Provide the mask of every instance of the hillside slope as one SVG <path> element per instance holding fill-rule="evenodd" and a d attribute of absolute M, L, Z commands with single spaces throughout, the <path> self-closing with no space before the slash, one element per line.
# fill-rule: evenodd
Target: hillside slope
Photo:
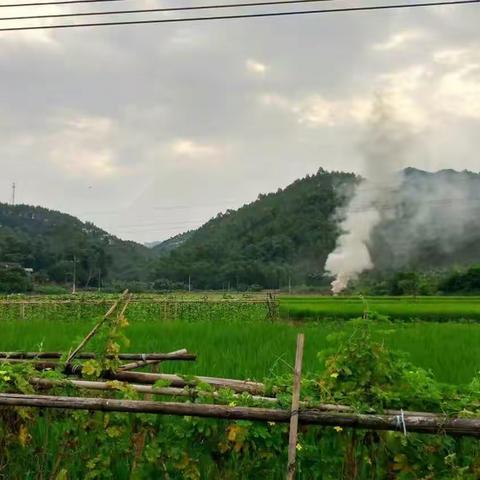
<path fill-rule="evenodd" d="M 337 224 L 334 214 L 337 207 L 345 201 L 348 188 L 344 186 L 352 185 L 356 178 L 353 174 L 336 172 L 329 173 L 321 169 L 318 173 L 296 181 L 284 189 L 265 195 L 260 195 L 256 201 L 235 211 L 229 210 L 220 214 L 192 233 L 181 245 L 159 260 L 156 273 L 158 277 L 184 283 L 190 274 L 194 288 L 241 288 L 255 284 L 270 288 L 286 285 L 290 281 L 296 283 L 319 279 L 327 256 L 334 247 L 337 235 Z"/>
<path fill-rule="evenodd" d="M 260 195 L 256 201 L 235 211 L 228 211 L 209 221 L 159 260 L 156 273 L 157 278 L 177 282 L 186 282 L 189 276 L 195 288 L 243 288 L 253 285 L 274 288 L 303 284 L 326 284 L 331 280 L 325 275 L 324 268 L 326 257 L 334 248 L 339 232 L 340 207 L 344 206 L 358 177 L 350 173 L 328 172 L 320 169 L 317 174 L 298 180 L 287 187 L 266 195 Z M 385 207 L 381 224 L 373 233 L 369 246 L 377 271 L 390 272 L 401 269 L 435 269 L 480 262 L 480 174 L 448 170 L 432 173 L 410 168 L 403 171 L 403 183 Z"/>
<path fill-rule="evenodd" d="M 155 255 L 147 248 L 133 242 L 122 241 L 90 223 L 84 223 L 72 216 L 56 211 L 25 205 L 14 205 L 0 204 L 0 263 L 18 264 L 25 268 L 32 268 L 38 278 L 59 283 L 72 282 L 73 260 L 77 260 L 77 280 L 79 286 L 96 287 L 101 282 L 144 280 L 148 273 L 147 264 Z"/>

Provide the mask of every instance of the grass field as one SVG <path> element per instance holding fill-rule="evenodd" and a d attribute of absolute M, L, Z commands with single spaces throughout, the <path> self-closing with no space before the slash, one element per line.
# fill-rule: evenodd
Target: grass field
<path fill-rule="evenodd" d="M 383 297 L 367 297 L 363 299 L 359 297 L 330 296 L 326 297 L 314 296 L 281 296 L 280 301 L 280 313 L 285 318 L 291 318 L 304 319 L 308 318 L 319 319 L 329 318 L 338 319 L 361 317 L 365 310 L 373 311 L 391 317 L 392 319 L 413 320 L 417 319 L 438 321 L 455 320 L 480 320 L 480 297 Z"/>
<path fill-rule="evenodd" d="M 289 428 L 272 423 L 234 422 L 199 418 L 42 410 L 33 412 L 28 426 L 10 421 L 8 416 L 0 418 L 0 476 L 14 480 L 89 478 L 129 480 L 133 479 L 168 478 L 174 480 L 210 478 L 214 479 L 285 478 L 286 450 Z M 280 375 L 291 374 L 295 353 L 295 340 L 298 332 L 305 332 L 304 374 L 316 379 L 324 367 L 317 354 L 328 349 L 335 351 L 342 340 L 338 334 L 351 335 L 355 324 L 344 319 L 363 313 L 363 304 L 357 299 L 323 299 L 308 297 L 288 298 L 288 305 L 310 309 L 309 321 L 301 321 L 289 313 L 290 319 L 266 320 L 266 304 L 234 301 L 176 305 L 175 298 L 169 297 L 166 308 L 155 296 L 152 301 L 132 303 L 127 312 L 130 324 L 125 332 L 131 344 L 122 351 L 141 352 L 169 351 L 185 348 L 198 354 L 197 362 L 165 362 L 160 366 L 163 372 L 260 380 L 276 378 Z M 386 478 L 387 473 L 402 467 L 397 459 L 409 459 L 403 470 L 419 473 L 405 478 L 471 479 L 476 476 L 453 477 L 458 466 L 449 467 L 445 460 L 454 452 L 461 468 L 474 472 L 480 453 L 473 440 L 410 434 L 404 440 L 401 433 L 378 436 L 373 444 L 368 433 L 357 430 L 355 435 L 329 428 L 302 428 L 299 439 L 299 480 L 326 480 L 341 478 L 352 457 L 349 452 L 356 451 L 359 464 L 358 480 Z M 432 371 L 436 379 L 442 382 L 462 386 L 470 383 L 478 371 L 480 362 L 480 323 L 468 322 L 433 321 L 396 322 L 372 322 L 370 326 L 374 337 L 396 351 L 404 352 L 413 364 Z M 72 303 L 62 304 L 48 301 L 43 305 L 30 305 L 24 310 L 21 305 L 0 305 L 0 351 L 25 350 L 66 351 L 77 344 L 102 316 L 112 299 L 98 305 Z M 370 308 L 386 313 L 421 305 L 420 311 L 441 311 L 441 305 L 448 306 L 451 318 L 460 318 L 479 299 L 400 299 L 369 299 Z M 8 442 L 2 442 L 2 428 L 10 428 Z M 311 315 L 312 305 L 323 307 L 324 312 Z M 99 339 L 95 338 L 86 350 L 96 350 Z M 285 298 L 281 298 L 281 307 L 285 316 Z M 142 463 L 137 463 L 137 451 L 141 451 Z M 343 314 L 332 320 L 332 311 Z M 364 369 L 370 373 L 375 361 Z M 168 476 L 158 476 L 168 470 Z"/>
<path fill-rule="evenodd" d="M 302 331 L 306 334 L 305 357 L 305 371 L 317 371 L 322 368 L 317 359 L 317 352 L 335 346 L 335 342 L 329 342 L 327 338 L 330 334 L 351 329 L 348 323 L 331 321 L 318 323 L 296 324 L 230 320 L 168 321 L 145 320 L 131 322 L 127 334 L 131 342 L 128 350 L 139 352 L 170 351 L 185 347 L 199 355 L 196 363 L 164 363 L 163 371 L 240 378 L 260 379 L 287 372 L 293 363 L 296 333 Z M 391 334 L 384 334 L 385 326 L 375 326 L 377 338 L 383 338 L 386 344 L 399 351 L 406 352 L 414 364 L 432 370 L 439 381 L 454 383 L 468 383 L 480 367 L 480 324 L 429 323 L 401 323 L 393 325 Z M 93 324 L 92 322 L 31 320 L 23 322 L 17 321 L 2 321 L 0 340 L 0 350 L 6 351 L 21 350 L 66 350 L 85 335 Z"/>

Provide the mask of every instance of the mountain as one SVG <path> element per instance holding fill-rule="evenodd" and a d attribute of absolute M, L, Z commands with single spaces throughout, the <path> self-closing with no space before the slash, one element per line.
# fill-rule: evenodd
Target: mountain
<path fill-rule="evenodd" d="M 162 241 L 154 241 L 152 242 L 144 242 L 143 245 L 148 248 L 153 248 L 162 243 Z"/>
<path fill-rule="evenodd" d="M 179 241 L 174 238 L 167 242 L 156 268 L 156 278 L 163 281 L 184 282 L 190 277 L 194 288 L 244 288 L 255 285 L 271 289 L 289 285 L 326 285 L 330 280 L 324 271 L 325 259 L 334 248 L 339 234 L 339 221 L 342 217 L 342 211 L 360 178 L 350 173 L 320 171 L 316 174 L 307 176 L 276 192 L 258 196 L 257 200 L 235 211 L 227 210 Z M 437 269 L 480 262 L 480 174 L 467 171 L 443 170 L 435 173 L 409 168 L 403 171 L 403 181 L 389 199 L 389 205 L 381 206 L 382 222 L 373 232 L 369 247 L 377 272 L 388 272 L 403 269 Z"/>
<path fill-rule="evenodd" d="M 160 256 L 164 256 L 168 254 L 179 247 L 193 235 L 194 231 L 189 231 L 182 233 L 161 242 L 156 242 L 152 247 L 153 251 Z"/>
<path fill-rule="evenodd" d="M 134 242 L 121 240 L 90 223 L 84 223 L 72 216 L 56 211 L 25 205 L 9 205 L 0 203 L 0 265 L 32 269 L 37 281 L 50 281 L 63 284 L 72 282 L 74 258 L 76 262 L 76 270 L 77 284 L 81 287 L 96 287 L 100 284 L 111 284 L 117 282 L 144 281 L 149 277 L 149 265 L 155 256 L 150 249 Z"/>
<path fill-rule="evenodd" d="M 261 194 L 255 202 L 246 205 L 235 211 L 231 210 L 221 213 L 201 227 L 194 231 L 166 256 L 159 259 L 155 277 L 176 282 L 185 282 L 190 275 L 194 288 L 243 288 L 253 285 L 274 288 L 291 282 L 298 283 L 308 281 L 314 282 L 322 277 L 324 263 L 329 253 L 333 250 L 338 233 L 338 225 L 334 214 L 338 206 L 344 203 L 356 178 L 354 174 L 338 172 L 327 172 L 321 169 L 318 173 L 296 181 L 284 189 L 280 189 L 275 193 Z"/>
<path fill-rule="evenodd" d="M 314 175 L 309 175 L 274 193 L 260 194 L 257 200 L 238 209 L 220 213 L 197 230 L 185 232 L 150 248 L 136 243 L 122 240 L 89 223 L 63 213 L 39 207 L 0 204 L 0 291 L 8 291 L 1 285 L 19 285 L 12 291 L 25 290 L 25 269 L 31 269 L 35 282 L 71 283 L 75 258 L 77 284 L 81 287 L 135 285 L 139 288 L 146 288 L 153 283 L 159 288 L 178 288 L 186 285 L 189 279 L 195 289 L 250 288 L 277 288 L 292 285 L 328 285 L 330 279 L 324 270 L 326 258 L 335 248 L 346 206 L 360 178 L 352 173 L 330 172 L 321 169 Z M 480 174 L 467 171 L 443 170 L 434 173 L 408 168 L 403 171 L 402 183 L 385 198 L 385 204 L 376 206 L 382 220 L 372 233 L 368 246 L 374 265 L 373 275 L 406 271 L 430 271 L 480 263 Z"/>

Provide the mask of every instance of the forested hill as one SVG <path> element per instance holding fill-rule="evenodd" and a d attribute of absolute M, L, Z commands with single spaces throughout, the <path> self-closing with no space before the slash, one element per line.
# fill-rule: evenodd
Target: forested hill
<path fill-rule="evenodd" d="M 251 288 L 274 288 L 304 285 L 328 285 L 329 280 L 324 271 L 325 260 L 335 247 L 341 226 L 338 207 L 345 205 L 359 178 L 352 173 L 328 172 L 321 169 L 314 175 L 309 175 L 274 193 L 259 195 L 257 200 L 238 209 L 219 214 L 197 230 L 178 235 L 150 249 L 134 242 L 122 241 L 93 225 L 66 214 L 38 207 L 0 204 L 0 276 L 9 277 L 15 268 L 25 277 L 24 268 L 33 269 L 33 283 L 52 282 L 66 285 L 72 281 L 73 261 L 75 257 L 78 287 L 121 286 L 123 281 L 130 289 L 136 281 L 140 289 L 151 288 L 168 289 L 185 287 L 190 277 L 194 289 Z M 374 274 L 418 270 L 447 269 L 456 266 L 480 264 L 480 174 L 447 170 L 431 173 L 409 168 L 405 170 L 403 184 L 380 205 L 383 220 L 375 230 L 368 246 L 375 266 Z M 0 277 L 0 291 L 10 291 L 3 285 Z M 12 278 L 3 281 L 11 284 Z"/>
<path fill-rule="evenodd" d="M 185 282 L 189 274 L 195 288 L 244 288 L 255 284 L 271 288 L 288 284 L 289 280 L 296 284 L 313 281 L 322 277 L 324 261 L 334 247 L 339 229 L 334 214 L 336 208 L 345 201 L 348 185 L 352 185 L 356 177 L 351 173 L 327 172 L 321 169 L 318 173 L 296 181 L 284 189 L 280 189 L 275 193 L 260 195 L 256 201 L 235 211 L 228 210 L 210 221 L 184 239 L 178 247 L 159 260 L 156 278 L 177 282 Z M 157 252 L 161 245 L 154 248 Z"/>
<path fill-rule="evenodd" d="M 154 255 L 150 249 L 133 242 L 123 241 L 109 234 L 90 223 L 84 223 L 72 216 L 43 208 L 24 205 L 9 205 L 0 203 L 0 264 L 32 268 L 37 281 L 51 281 L 64 284 L 72 281 L 73 259 L 77 260 L 76 269 L 78 286 L 83 287 L 97 287 L 99 282 L 103 284 L 119 281 L 146 280 L 148 276 L 148 266 Z"/>
<path fill-rule="evenodd" d="M 320 169 L 317 174 L 298 180 L 287 187 L 267 195 L 260 195 L 256 201 L 237 210 L 220 214 L 179 242 L 170 242 L 168 255 L 161 244 L 154 249 L 163 250 L 155 276 L 164 285 L 174 282 L 185 283 L 190 275 L 194 288 L 245 288 L 254 285 L 270 288 L 286 287 L 290 281 L 294 285 L 326 285 L 330 279 L 325 276 L 324 266 L 327 256 L 334 248 L 340 228 L 336 208 L 345 204 L 358 177 L 351 173 L 329 172 Z M 480 263 L 480 174 L 466 171 L 443 170 L 435 173 L 409 168 L 404 171 L 404 180 L 397 192 L 393 193 L 386 208 L 382 208 L 383 221 L 374 232 L 369 247 L 377 272 L 392 272 L 404 269 L 428 270 Z"/>

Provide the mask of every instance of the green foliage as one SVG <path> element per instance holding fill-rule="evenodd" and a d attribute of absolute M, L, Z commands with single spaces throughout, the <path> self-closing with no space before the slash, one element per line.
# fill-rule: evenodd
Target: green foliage
<path fill-rule="evenodd" d="M 0 469 L 9 479 L 18 480 L 25 478 L 145 479 L 154 478 L 185 479 L 215 479 L 284 478 L 289 425 L 284 424 L 177 417 L 77 411 L 42 411 L 27 409 L 2 409 L 0 420 Z M 378 320 L 355 320 L 346 334 L 333 336 L 331 341 L 340 342 L 332 352 L 324 355 L 326 367 L 306 372 L 302 382 L 302 400 L 314 405 L 326 401 L 342 402 L 361 412 L 382 412 L 385 408 L 426 409 L 438 412 L 480 414 L 479 389 L 480 382 L 477 377 L 468 387 L 448 387 L 435 381 L 431 374 L 412 365 L 374 339 L 372 332 L 381 329 L 386 332 L 393 327 L 386 318 Z M 302 426 L 297 444 L 298 478 L 307 480 L 344 479 L 358 480 L 394 478 L 401 480 L 476 480 L 480 472 L 480 445 L 474 439 L 395 432 L 372 432 Z M 15 364 L 0 372 L 0 391 L 31 392 L 28 377 L 39 374 Z M 214 402 L 234 406 L 262 406 L 249 395 L 236 396 L 229 390 L 221 389 Z M 288 408 L 291 391 L 292 371 L 285 375 L 268 377 L 266 383 L 277 386 L 283 407 Z M 137 394 L 116 381 L 115 397 L 120 398 L 138 398 Z M 200 403 L 211 402 L 211 398 L 193 395 L 189 401 Z M 67 387 L 58 387 L 57 393 L 81 395 Z M 106 336 L 107 341 L 118 334 L 114 332 Z M 199 385 L 199 389 L 205 392 L 211 390 Z"/>
<path fill-rule="evenodd" d="M 443 292 L 460 294 L 465 293 L 474 293 L 472 292 L 480 293 L 480 265 L 474 265 L 464 271 L 455 271 L 441 282 L 439 287 Z"/>
<path fill-rule="evenodd" d="M 256 201 L 235 211 L 227 210 L 192 233 L 165 256 L 163 249 L 156 270 L 156 278 L 185 283 L 190 275 L 195 289 L 222 289 L 253 290 L 260 286 L 266 288 L 278 288 L 289 284 L 289 278 L 292 284 L 322 282 L 323 265 L 328 255 L 334 248 L 338 231 L 337 222 L 334 216 L 335 209 L 345 201 L 349 186 L 357 179 L 353 174 L 334 172 L 330 173 L 320 169 L 316 175 L 308 176 L 275 193 L 259 196 Z"/>
<path fill-rule="evenodd" d="M 417 319 L 435 321 L 480 320 L 480 298 L 472 296 L 456 297 L 441 296 L 403 297 L 381 296 L 370 297 L 354 296 L 286 296 L 279 298 L 281 316 L 285 318 L 306 319 L 350 319 L 362 315 L 365 309 L 364 300 L 368 302 L 369 307 L 381 314 L 394 318 L 408 321 Z"/>
<path fill-rule="evenodd" d="M 72 216 L 43 208 L 24 205 L 13 205 L 0 204 L 0 263 L 5 262 L 14 263 L 34 270 L 34 280 L 41 285 L 51 281 L 59 284 L 72 283 L 73 262 L 75 257 L 77 262 L 76 266 L 77 286 L 98 288 L 115 280 L 124 281 L 146 281 L 149 276 L 149 263 L 155 256 L 148 248 L 133 242 L 126 242 L 108 234 L 91 223 L 84 223 Z M 26 291 L 18 288 L 14 291 Z"/>
<path fill-rule="evenodd" d="M 0 264 L 0 293 L 26 293 L 32 290 L 32 283 L 30 278 L 27 274 L 22 268 L 14 267 L 5 267 Z"/>

